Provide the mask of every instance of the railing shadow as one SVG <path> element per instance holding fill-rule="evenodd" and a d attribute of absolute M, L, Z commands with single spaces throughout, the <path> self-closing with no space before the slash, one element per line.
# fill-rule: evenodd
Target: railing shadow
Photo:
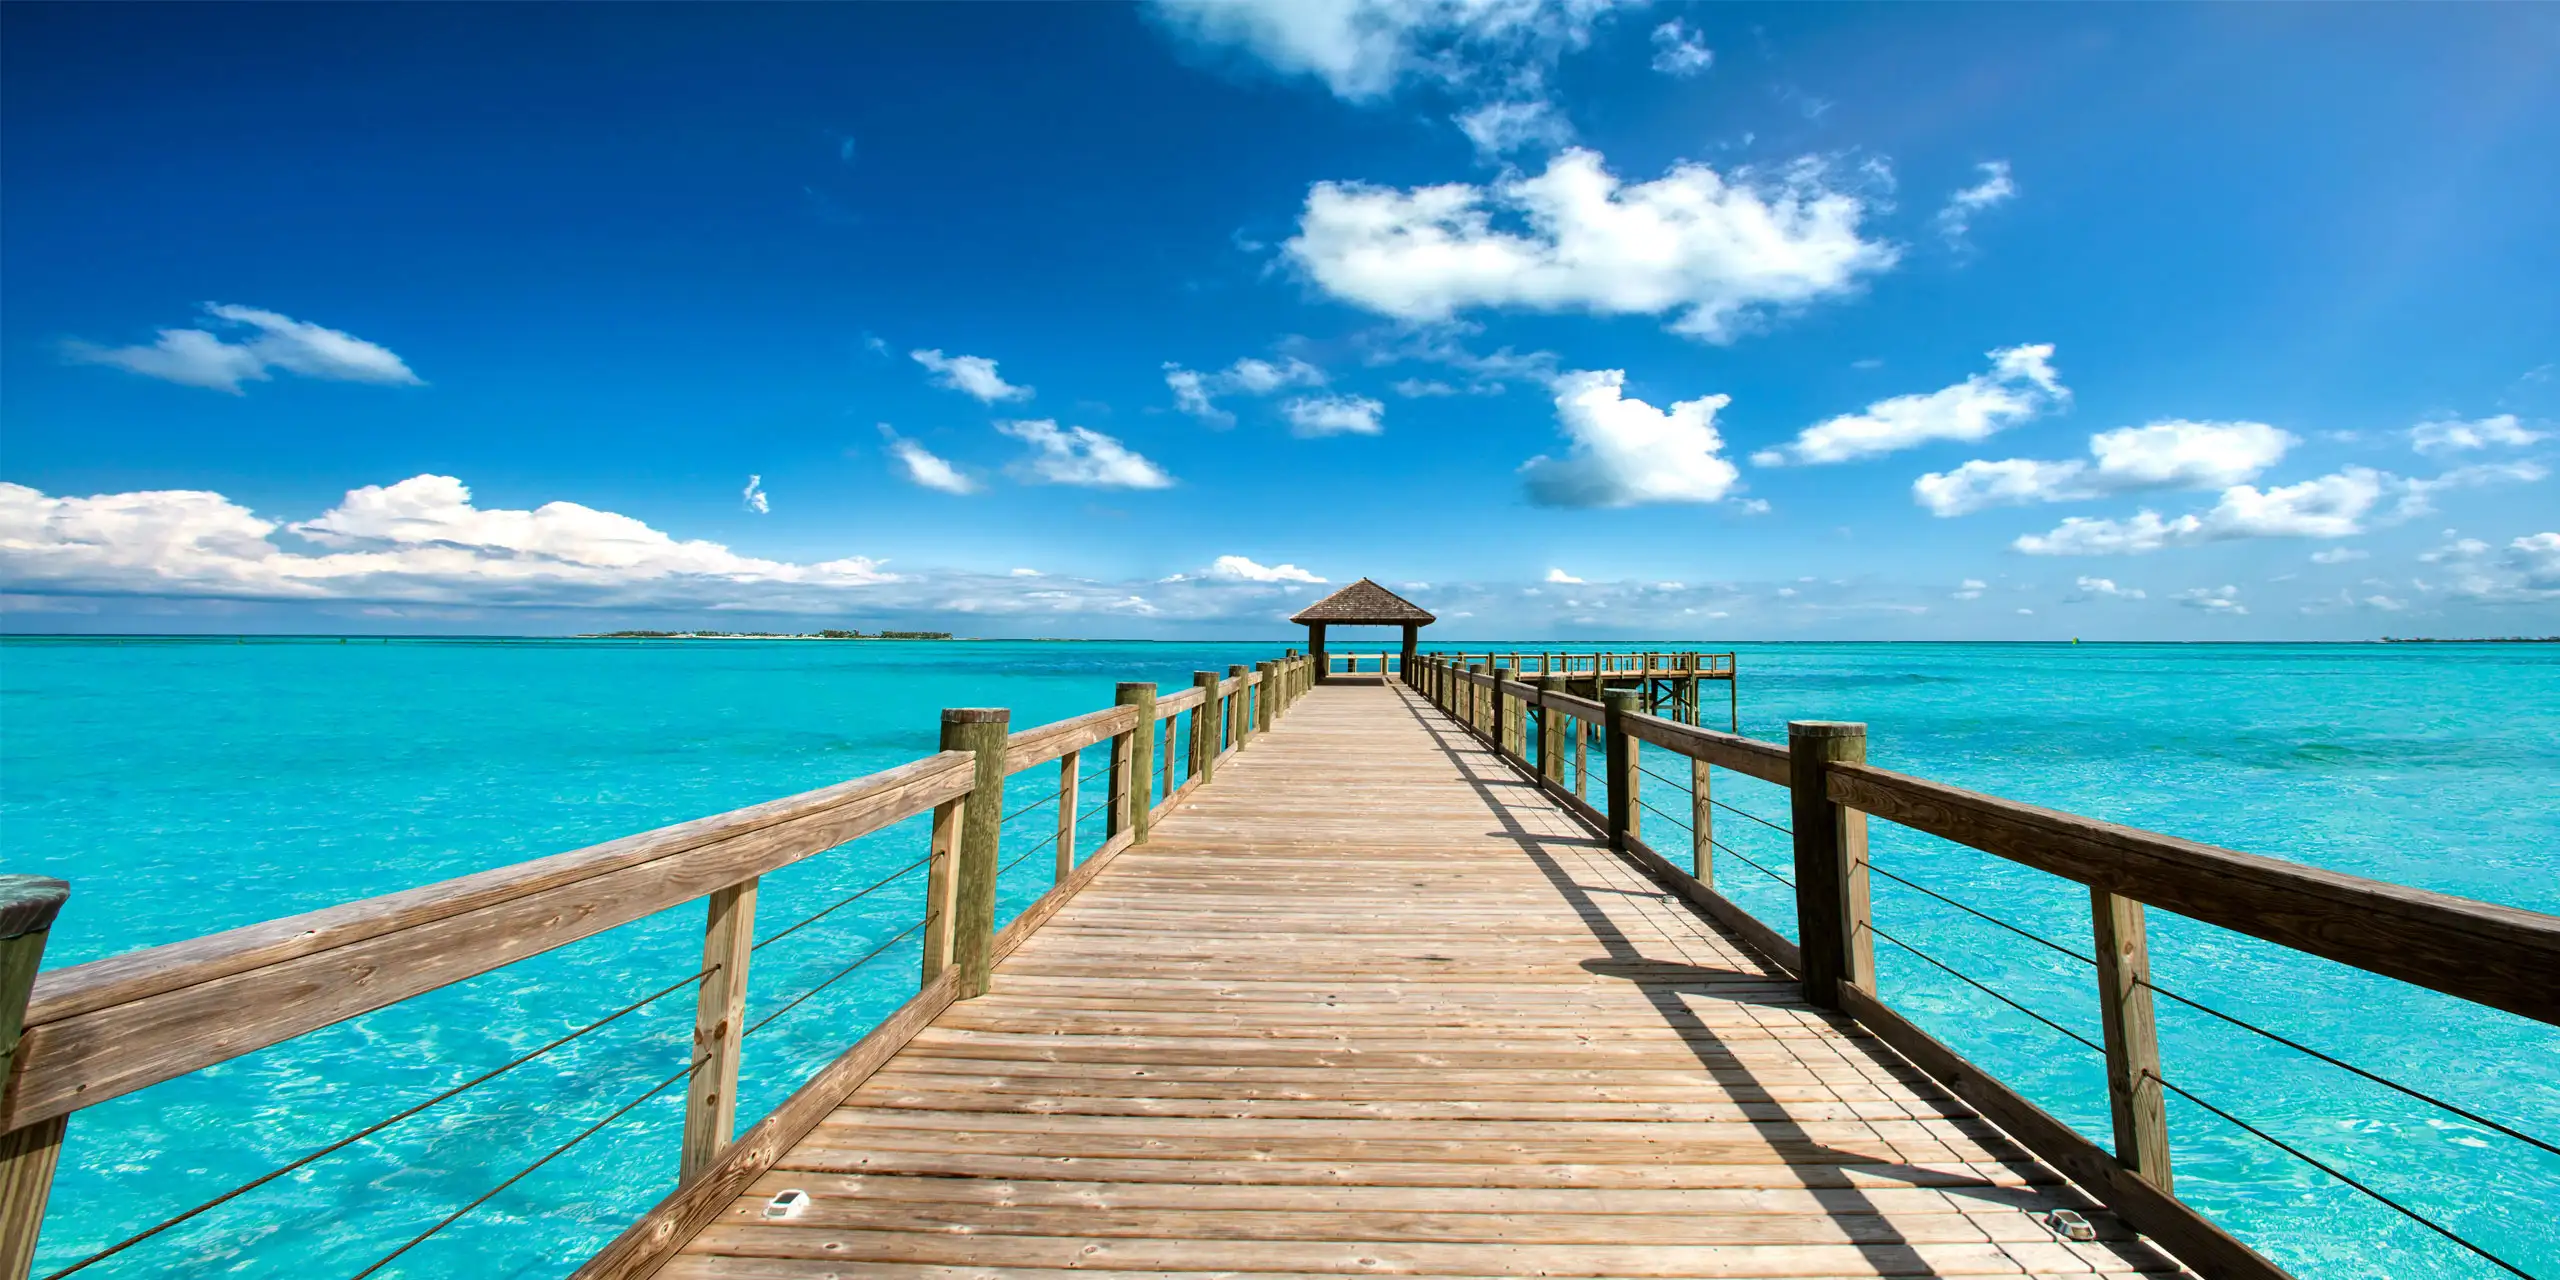
<path fill-rule="evenodd" d="M 1631 890 L 1582 884 L 1553 850 L 1618 857 L 1598 835 L 1555 835 L 1530 830 L 1513 812 L 1514 797 L 1524 791 L 1549 805 L 1536 780 L 1418 695 L 1398 688 L 1400 704 L 1495 815 L 1503 838 L 1513 840 L 1576 911 L 1608 955 L 1582 964 L 1589 972 L 1628 979 L 1730 1099 L 1745 1108 L 1758 1104 L 1785 1116 L 1784 1105 L 1703 1019 L 1680 998 L 1685 993 L 1815 1015 L 1845 1034 L 1855 1025 L 1794 998 L 1759 997 L 1714 987 L 1735 978 L 1791 979 L 1771 964 L 1755 971 L 1692 965 L 1697 977 L 1664 979 L 1664 972 L 1684 966 L 1645 956 L 1594 895 L 1647 896 Z M 1848 1171 L 1853 1164 L 1862 1172 L 2010 1208 L 2097 1208 L 2074 1189 L 2057 1198 L 2053 1188 L 1999 1186 L 1991 1182 L 1949 1185 L 1943 1175 L 1824 1144 L 1790 1119 L 1748 1119 L 1741 1121 L 1781 1151 L 1795 1146 L 1819 1162 L 1786 1159 L 1787 1176 L 1806 1189 L 1851 1192 L 1824 1202 L 1824 1212 L 1840 1225 L 1846 1241 L 1882 1273 L 1938 1275 Z M 2109 1242 L 2109 1248 L 2130 1266 L 2159 1265 L 2162 1259 L 2140 1244 Z M 1754 954 L 1746 943 L 1711 920 L 1691 916 L 1697 926 L 1744 954 Z M 1962 1107 L 1933 1086 L 1902 1080 L 1922 1097 Z M 1998 1162 L 2022 1176 L 2041 1170 L 2031 1158 Z M 1859 1240 L 1880 1226 L 1887 1238 Z"/>

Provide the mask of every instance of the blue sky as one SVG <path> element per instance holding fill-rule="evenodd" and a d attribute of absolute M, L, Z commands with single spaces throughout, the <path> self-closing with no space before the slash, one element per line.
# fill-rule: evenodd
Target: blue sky
<path fill-rule="evenodd" d="M 1305 599 L 1366 574 L 1441 612 L 1449 637 L 2242 639 L 2560 632 L 2560 234 L 2560 11 L 2547 6 L 1678 6 L 1307 2 L 937 7 L 9 6 L 0 53 L 0 621 L 12 630 L 572 631 L 618 626 L 936 626 L 976 635 L 1275 636 Z"/>

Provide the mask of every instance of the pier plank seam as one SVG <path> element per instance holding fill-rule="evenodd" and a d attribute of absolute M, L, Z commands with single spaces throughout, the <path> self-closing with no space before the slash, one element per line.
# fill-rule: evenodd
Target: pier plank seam
<path fill-rule="evenodd" d="M 779 1276 L 813 1263 L 840 1274 L 916 1275 L 957 1265 L 986 1277 L 1078 1270 L 1641 1275 L 2137 1274 L 2179 1270 L 1964 1105 L 1792 991 L 1787 974 L 1664 894 L 1501 758 L 1399 687 L 1326 685 L 1264 737 L 998 964 L 987 998 L 948 1006 L 654 1274 L 669 1277 Z M 2105 1225 L 2100 1242 L 2063 1242 L 2036 1215 L 2067 1206 Z M 1677 1088 L 1691 1112 L 1618 1096 L 1620 1078 L 1639 1075 Z M 784 1188 L 813 1197 L 804 1217 L 768 1222 L 764 1205 Z M 1505 1097 L 1520 1088 L 1567 1091 L 1569 1119 L 1549 1114 L 1560 1102 Z M 1516 1017 L 1533 996 L 1551 1013 Z"/>

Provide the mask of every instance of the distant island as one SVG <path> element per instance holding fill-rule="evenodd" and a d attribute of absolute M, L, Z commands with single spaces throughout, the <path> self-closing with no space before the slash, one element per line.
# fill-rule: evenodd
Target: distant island
<path fill-rule="evenodd" d="M 950 640 L 954 638 L 950 632 L 908 631 L 885 630 L 868 634 L 855 630 L 826 629 L 810 633 L 736 632 L 707 630 L 699 631 L 624 630 L 580 635 L 574 638 L 715 639 L 802 640 Z"/>
<path fill-rule="evenodd" d="M 2493 643 L 2560 643 L 2560 636 L 2531 637 L 2521 636 L 2457 638 L 2419 637 L 2389 637 L 2381 637 L 2381 643 L 2390 644 L 2470 644 Z"/>

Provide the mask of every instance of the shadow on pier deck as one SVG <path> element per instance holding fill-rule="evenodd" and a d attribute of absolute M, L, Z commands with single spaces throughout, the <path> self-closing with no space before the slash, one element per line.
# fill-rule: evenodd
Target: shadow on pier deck
<path fill-rule="evenodd" d="M 1254 1273 L 1633 1276 L 2112 1275 L 2179 1269 L 2041 1163 L 1847 1019 L 1805 1004 L 1796 981 L 1656 886 L 1514 767 L 1406 687 L 1321 685 L 1249 752 L 1238 754 L 996 966 L 989 994 L 947 1007 L 655 1274 L 665 1277 Z M 2062 1241 L 2040 1215 L 2067 1206 L 2097 1225 L 2096 1242 Z M 767 1204 L 786 1189 L 809 1197 L 798 1217 L 771 1220 Z"/>

